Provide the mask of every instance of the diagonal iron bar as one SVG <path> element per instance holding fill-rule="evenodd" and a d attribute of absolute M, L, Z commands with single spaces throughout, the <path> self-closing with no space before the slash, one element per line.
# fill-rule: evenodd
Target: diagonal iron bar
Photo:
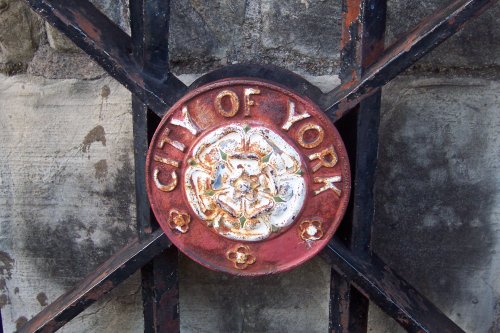
<path fill-rule="evenodd" d="M 164 250 L 172 245 L 164 233 L 160 229 L 141 241 L 137 240 L 124 247 L 100 266 L 70 291 L 64 294 L 55 301 L 45 308 L 21 328 L 17 333 L 31 333 L 38 332 L 42 333 L 54 332 L 60 328 L 87 308 L 96 301 L 103 295 L 109 292 Z"/>
<path fill-rule="evenodd" d="M 364 98 L 374 93 L 384 85 L 413 64 L 422 57 L 448 38 L 461 29 L 468 20 L 478 15 L 498 1 L 496 0 L 457 0 L 452 3 L 421 23 L 411 32 L 394 43 L 366 72 L 360 79 L 343 84 L 323 96 L 320 104 L 332 121 L 336 121 L 349 111 Z"/>
<path fill-rule="evenodd" d="M 463 333 L 465 332 L 439 310 L 432 302 L 427 299 L 396 273 L 374 254 L 365 256 L 358 256 L 349 251 L 339 240 L 334 239 L 326 246 L 321 255 L 334 269 L 344 276 L 363 294 L 376 304 L 401 325 L 410 332 L 443 333 Z"/>
<path fill-rule="evenodd" d="M 159 79 L 147 71 L 143 71 L 141 66 L 134 57 L 131 38 L 105 15 L 102 13 L 87 0 L 25 0 L 32 8 L 52 25 L 64 34 L 89 55 L 110 75 L 126 87 L 160 116 L 186 92 L 186 86 L 171 73 L 165 73 Z"/>
<path fill-rule="evenodd" d="M 429 301 L 386 265 L 376 255 L 361 257 L 353 254 L 337 240 L 332 240 L 323 251 L 321 255 L 334 268 L 349 279 L 363 294 L 383 309 L 404 327 L 411 332 L 450 333 L 462 333 L 464 332 Z M 164 233 L 159 229 L 142 242 L 136 241 L 125 247 L 107 261 L 72 290 L 62 296 L 43 310 L 20 329 L 19 333 L 46 332 L 54 332 L 124 280 L 171 245 Z"/>

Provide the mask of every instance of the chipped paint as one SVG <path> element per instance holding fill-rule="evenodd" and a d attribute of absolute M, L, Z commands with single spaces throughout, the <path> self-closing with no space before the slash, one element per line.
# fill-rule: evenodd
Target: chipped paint
<path fill-rule="evenodd" d="M 198 216 L 223 236 L 233 240 L 256 241 L 267 239 L 273 232 L 278 233 L 292 223 L 304 204 L 306 193 L 306 186 L 304 177 L 298 173 L 303 168 L 299 153 L 277 133 L 264 127 L 255 127 L 242 123 L 236 123 L 219 128 L 207 134 L 193 149 L 191 160 L 195 162 L 186 169 L 184 185 L 189 203 Z"/>

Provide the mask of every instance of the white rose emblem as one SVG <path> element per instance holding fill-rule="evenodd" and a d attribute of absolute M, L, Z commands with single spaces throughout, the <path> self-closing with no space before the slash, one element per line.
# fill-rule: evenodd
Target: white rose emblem
<path fill-rule="evenodd" d="M 184 175 L 184 185 L 189 203 L 197 215 L 221 235 L 230 239 L 246 241 L 258 241 L 268 238 L 273 232 L 277 232 L 293 223 L 304 203 L 306 192 L 305 180 L 302 174 L 302 163 L 298 152 L 278 134 L 267 128 L 245 124 L 233 124 L 214 130 L 201 139 L 194 148 Z"/>

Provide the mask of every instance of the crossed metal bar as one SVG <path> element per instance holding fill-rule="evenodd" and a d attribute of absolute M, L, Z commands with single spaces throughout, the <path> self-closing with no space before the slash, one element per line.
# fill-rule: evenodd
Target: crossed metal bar
<path fill-rule="evenodd" d="M 385 0 L 344 0 L 343 5 L 341 85 L 324 94 L 312 88 L 309 94 L 338 126 L 354 125 L 357 130 L 350 151 L 357 152 L 352 158 L 355 171 L 348 226 L 326 246 L 321 255 L 332 267 L 330 332 L 366 332 L 368 300 L 373 302 L 410 332 L 424 332 L 441 333 L 463 331 L 428 300 L 383 262 L 371 249 L 371 228 L 373 220 L 373 189 L 378 141 L 378 124 L 380 104 L 380 88 L 463 27 L 464 23 L 494 4 L 497 0 L 456 0 L 422 22 L 412 31 L 384 50 L 385 13 L 386 6 Z M 132 37 L 126 34 L 87 0 L 25 0 L 34 10 L 86 52 L 113 77 L 133 93 L 134 136 L 135 146 L 138 238 L 115 254 L 75 287 L 48 306 L 27 323 L 19 332 L 54 332 L 139 269 L 142 269 L 145 324 L 145 332 L 179 332 L 177 264 L 177 251 L 156 224 L 150 213 L 144 183 L 144 163 L 148 140 L 159 119 L 173 103 L 189 89 L 168 70 L 168 50 L 169 0 L 130 0 Z M 265 67 L 259 67 L 257 71 L 247 70 L 247 75 L 273 79 L 277 72 Z M 293 86 L 294 78 L 280 76 L 281 80 Z M 231 73 L 230 69 L 218 75 Z"/>

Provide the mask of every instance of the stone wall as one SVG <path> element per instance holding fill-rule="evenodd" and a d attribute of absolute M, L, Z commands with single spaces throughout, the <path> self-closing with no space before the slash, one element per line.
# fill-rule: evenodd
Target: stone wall
<path fill-rule="evenodd" d="M 0 147 L 0 305 L 4 331 L 11 333 L 134 236 L 135 210 L 130 94 L 62 35 L 42 21 L 19 0 L 0 0 Z M 492 333 L 500 331 L 500 206 L 499 142 L 500 121 L 500 5 L 494 6 L 384 89 L 376 190 L 376 223 L 374 227 L 374 248 L 388 263 L 432 300 L 467 332 Z M 242 62 L 271 63 L 294 71 L 328 90 L 338 83 L 340 24 L 340 1 L 315 0 L 278 1 L 274 0 L 174 0 L 172 5 L 171 60 L 173 70 L 187 80 L 224 65 Z M 277 276 L 248 280 L 210 272 L 182 256 L 180 265 L 181 325 L 182 332 L 326 332 L 328 320 L 329 267 L 318 258 L 293 271 Z M 136 275 L 63 328 L 61 332 L 142 332 L 140 278 Z M 449 0 L 389 1 L 387 39 L 390 43 Z M 129 33 L 127 1 L 91 0 L 98 7 Z M 400 328 L 374 305 L 370 309 L 370 332 L 400 332 Z"/>

